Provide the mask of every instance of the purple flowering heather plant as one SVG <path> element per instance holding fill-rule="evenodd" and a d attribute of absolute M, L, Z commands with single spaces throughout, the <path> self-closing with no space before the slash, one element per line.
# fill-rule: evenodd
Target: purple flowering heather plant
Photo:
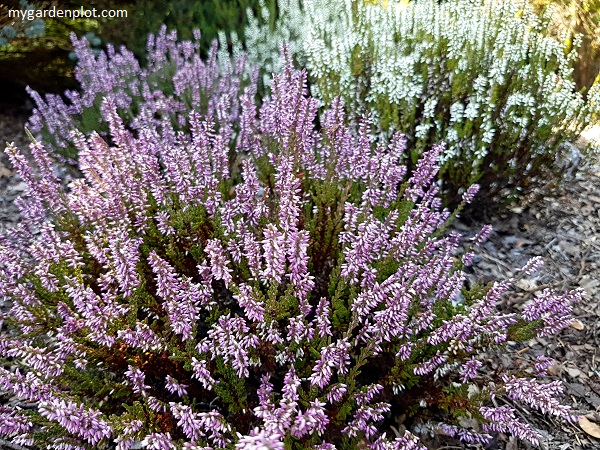
<path fill-rule="evenodd" d="M 484 374 L 477 354 L 521 336 L 554 333 L 566 324 L 578 291 L 561 295 L 545 292 L 520 314 L 497 311 L 496 304 L 509 291 L 511 279 L 468 291 L 463 285 L 468 253 L 459 258 L 460 235 L 444 232 L 453 215 L 441 206 L 435 179 L 441 146 L 426 152 L 409 178 L 400 162 L 407 148 L 400 134 L 384 145 L 372 141 L 369 120 L 365 118 L 355 136 L 345 124 L 343 107 L 339 101 L 317 118 L 317 102 L 306 94 L 306 73 L 295 71 L 289 61 L 283 73 L 273 77 L 270 97 L 258 109 L 251 85 L 240 95 L 240 114 L 231 114 L 232 98 L 211 99 L 212 109 L 179 114 L 178 121 L 148 119 L 134 134 L 121 119 L 117 96 L 107 94 L 100 109 L 110 135 L 55 129 L 55 135 L 77 146 L 81 175 L 65 187 L 53 174 L 51 156 L 40 141 L 31 145 L 35 167 L 11 144 L 6 151 L 29 189 L 19 204 L 25 219 L 0 238 L 0 294 L 9 306 L 0 333 L 0 388 L 35 406 L 27 409 L 1 407 L 0 433 L 12 441 L 51 449 L 130 448 L 167 449 L 423 449 L 418 436 L 408 431 L 395 437 L 391 427 L 395 416 L 438 418 L 442 432 L 468 443 L 489 441 L 493 433 L 506 432 L 535 443 L 541 437 L 508 406 L 496 406 L 491 400 L 503 397 L 532 409 L 570 419 L 570 411 L 559 403 L 560 385 L 523 377 L 523 373 Z M 461 427 L 463 417 L 479 420 L 480 429 Z M 154 65 L 164 64 L 164 52 L 150 57 Z M 485 228 L 472 243 L 478 245 L 491 230 Z M 105 85 L 99 80 L 86 80 L 101 90 Z M 465 193 L 465 201 L 475 196 L 475 186 Z M 95 100 L 74 96 L 82 105 Z"/>
<path fill-rule="evenodd" d="M 232 58 L 224 51 L 220 51 L 215 40 L 206 60 L 200 57 L 200 33 L 196 30 L 194 40 L 178 42 L 176 31 L 167 32 L 164 26 L 157 35 L 149 35 L 147 47 L 148 53 L 148 65 L 142 68 L 134 54 L 123 46 L 118 50 L 109 44 L 106 50 L 96 55 L 92 50 L 87 40 L 71 36 L 77 60 L 75 77 L 80 86 L 79 91 L 65 91 L 64 98 L 56 94 L 47 94 L 44 98 L 28 87 L 28 91 L 37 106 L 27 125 L 32 132 L 39 135 L 54 154 L 68 161 L 76 160 L 81 149 L 72 133 L 75 128 L 86 136 L 95 131 L 107 139 L 111 137 L 105 115 L 101 113 L 102 103 L 107 97 L 114 103 L 117 113 L 127 129 L 141 133 L 143 129 L 161 127 L 165 121 L 171 121 L 176 130 L 194 125 L 186 119 L 188 112 L 193 110 L 202 115 L 211 116 L 218 127 L 238 126 L 240 110 L 239 100 L 244 87 L 252 83 L 256 84 L 258 76 L 247 76 L 252 71 L 247 67 L 245 54 Z"/>

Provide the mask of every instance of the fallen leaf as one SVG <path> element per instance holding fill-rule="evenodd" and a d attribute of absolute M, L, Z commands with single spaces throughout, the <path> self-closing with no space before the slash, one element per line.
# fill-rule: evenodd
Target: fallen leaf
<path fill-rule="evenodd" d="M 580 417 L 578 421 L 580 426 L 582 429 L 584 431 L 589 435 L 600 439 L 600 426 L 597 424 L 590 421 L 586 418 L 584 417 Z"/>
<path fill-rule="evenodd" d="M 578 320 L 574 320 L 574 321 L 570 323 L 570 327 L 571 327 L 577 330 L 584 330 L 585 326 L 582 322 Z"/>
<path fill-rule="evenodd" d="M 591 421 L 596 423 L 600 423 L 600 414 L 592 411 L 585 415 L 584 417 Z"/>

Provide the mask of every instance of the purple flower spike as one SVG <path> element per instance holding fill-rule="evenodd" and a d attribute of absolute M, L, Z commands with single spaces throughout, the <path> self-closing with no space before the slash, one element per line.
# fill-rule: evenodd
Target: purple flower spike
<path fill-rule="evenodd" d="M 479 191 L 480 186 L 476 184 L 473 184 L 467 189 L 463 195 L 462 200 L 464 202 L 468 204 L 472 202 L 476 195 Z"/>

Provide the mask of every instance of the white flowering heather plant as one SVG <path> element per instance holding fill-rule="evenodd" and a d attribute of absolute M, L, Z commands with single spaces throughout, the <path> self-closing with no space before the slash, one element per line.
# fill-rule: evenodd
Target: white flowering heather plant
<path fill-rule="evenodd" d="M 528 408 L 569 420 L 570 410 L 559 403 L 560 384 L 542 380 L 547 361 L 536 361 L 537 378 L 520 371 L 486 374 L 477 354 L 513 339 L 556 333 L 570 322 L 571 305 L 581 295 L 576 291 L 560 295 L 546 291 L 520 313 L 500 312 L 495 305 L 508 292 L 511 279 L 467 291 L 462 270 L 473 254 L 458 254 L 459 235 L 443 231 L 453 214 L 441 208 L 435 179 L 442 145 L 424 152 L 410 178 L 401 162 L 408 141 L 397 133 L 386 145 L 371 141 L 371 121 L 363 119 L 355 136 L 347 126 L 340 100 L 319 117 L 321 128 L 316 131 L 317 101 L 306 95 L 306 73 L 294 71 L 289 60 L 283 73 L 274 77 L 269 98 L 258 109 L 251 86 L 243 91 L 240 116 L 230 116 L 226 102 L 217 103 L 214 117 L 189 111 L 183 124 L 149 122 L 134 135 L 121 120 L 115 98 L 108 96 L 100 109 L 110 135 L 72 133 L 70 140 L 77 146 L 81 175 L 66 187 L 53 175 L 51 158 L 42 142 L 32 143 L 33 167 L 13 144 L 5 150 L 29 189 L 19 203 L 24 220 L 0 238 L 0 294 L 6 304 L 0 332 L 0 388 L 27 402 L 30 408 L 0 407 L 0 433 L 14 443 L 58 450 L 115 448 L 182 449 L 424 449 L 416 434 L 393 435 L 390 426 L 397 415 L 441 421 L 440 431 L 467 443 L 488 442 L 496 432 L 508 432 L 536 444 L 541 436 L 510 407 L 490 400 L 504 398 Z M 491 229 L 486 226 L 471 244 L 479 246 Z M 461 427 L 465 417 L 477 420 L 479 429 Z M 463 197 L 470 202 L 478 188 L 473 185 Z M 526 276 L 538 265 L 536 260 L 522 270 Z"/>
<path fill-rule="evenodd" d="M 585 97 L 575 90 L 571 69 L 577 56 L 577 38 L 572 46 L 550 37 L 549 21 L 536 15 L 528 2 L 519 0 L 451 0 L 440 2 L 436 0 L 368 2 L 361 0 L 286 0 L 286 13 L 273 30 L 252 23 L 246 30 L 248 42 L 264 42 L 271 31 L 274 44 L 283 36 L 297 36 L 301 42 L 294 44 L 297 60 L 307 67 L 312 94 L 328 106 L 338 95 L 343 98 L 354 124 L 367 112 L 371 113 L 379 132 L 385 139 L 398 131 L 405 133 L 412 154 L 405 160 L 410 173 L 419 155 L 436 143 L 445 141 L 446 147 L 441 156 L 440 174 L 444 181 L 443 195 L 453 205 L 460 201 L 459 191 L 476 182 L 482 186 L 481 199 L 513 198 L 542 182 L 558 178 L 568 156 L 564 142 L 574 140 L 598 113 L 600 106 L 600 85 L 594 85 Z M 269 46 L 256 44 L 250 54 L 252 60 L 265 61 Z"/>
<path fill-rule="evenodd" d="M 264 0 L 258 0 L 260 16 L 256 17 L 251 9 L 247 9 L 248 22 L 244 29 L 244 36 L 246 51 L 248 55 L 248 59 L 253 65 L 261 69 L 263 80 L 268 84 L 272 73 L 278 72 L 283 68 L 284 62 L 281 57 L 280 50 L 281 45 L 286 45 L 294 58 L 300 58 L 295 62 L 304 67 L 303 48 L 305 38 L 306 28 L 309 24 L 300 0 L 277 0 L 276 17 Z M 232 32 L 233 42 L 239 42 L 236 35 Z M 221 35 L 220 40 L 222 46 L 225 42 L 225 36 Z"/>
<path fill-rule="evenodd" d="M 256 82 L 256 78 L 246 66 L 246 55 L 236 53 L 232 56 L 219 48 L 215 40 L 206 59 L 200 57 L 200 31 L 194 31 L 194 41 L 178 42 L 176 31 L 167 32 L 164 25 L 157 35 L 148 35 L 148 64 L 142 68 L 132 52 L 122 46 L 118 51 L 108 44 L 106 51 L 94 51 L 85 38 L 79 39 L 73 34 L 72 40 L 77 61 L 75 77 L 80 87 L 79 91 L 65 91 L 66 102 L 60 95 L 48 94 L 43 98 L 35 91 L 28 89 L 37 106 L 27 125 L 30 130 L 40 136 L 56 155 L 71 162 L 77 159 L 77 146 L 71 133 L 75 128 L 86 136 L 93 131 L 107 137 L 109 128 L 101 112 L 101 104 L 108 97 L 116 104 L 117 112 L 126 127 L 136 133 L 145 128 L 158 126 L 169 119 L 177 130 L 187 125 L 186 116 L 193 109 L 199 114 L 212 116 L 219 127 L 221 122 L 237 123 L 240 110 L 239 99 L 245 87 Z"/>

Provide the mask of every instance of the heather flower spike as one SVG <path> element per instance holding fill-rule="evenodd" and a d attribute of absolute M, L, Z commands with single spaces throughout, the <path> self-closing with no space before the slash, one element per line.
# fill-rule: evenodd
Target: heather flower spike
<path fill-rule="evenodd" d="M 241 67 L 214 48 L 206 61 L 197 56 L 194 43 L 177 43 L 174 34 L 163 31 L 150 39 L 149 66 L 141 69 L 128 51 L 110 49 L 96 60 L 81 41 L 74 40 L 80 57 L 77 76 L 84 92 L 72 93 L 70 108 L 52 96 L 32 120 L 45 113 L 53 143 L 31 145 L 38 164 L 32 168 L 13 144 L 6 151 L 28 187 L 20 203 L 25 219 L 0 237 L 0 292 L 7 306 L 0 331 L 0 388 L 34 407 L 24 410 L 10 406 L 0 408 L 0 432 L 9 442 L 51 448 L 239 449 L 424 449 L 415 429 L 396 437 L 386 420 L 406 412 L 441 411 L 449 405 L 464 405 L 463 414 L 479 417 L 480 430 L 465 428 L 449 414 L 443 432 L 467 443 L 487 443 L 494 433 L 507 432 L 535 443 L 541 438 L 508 407 L 491 405 L 491 396 L 503 396 L 522 406 L 567 419 L 571 413 L 557 399 L 561 393 L 558 383 L 524 379 L 518 372 L 494 379 L 481 376 L 486 367 L 477 354 L 502 345 L 523 322 L 542 335 L 554 334 L 569 323 L 573 303 L 581 297 L 578 291 L 556 294 L 545 290 L 520 313 L 498 311 L 495 304 L 510 291 L 510 282 L 500 280 L 487 288 L 473 291 L 466 302 L 455 301 L 465 284 L 458 253 L 460 235 L 442 232 L 452 213 L 442 207 L 435 182 L 443 145 L 428 150 L 409 175 L 402 162 L 410 149 L 402 134 L 383 142 L 372 135 L 374 119 L 364 115 L 355 131 L 348 125 L 341 100 L 319 115 L 316 101 L 307 95 L 306 74 L 293 68 L 286 48 L 287 66 L 273 78 L 271 93 L 258 107 L 254 100 L 254 86 L 244 84 Z M 60 145 L 71 145 L 79 154 L 79 170 L 66 188 L 52 176 L 52 158 Z M 101 130 L 76 130 L 74 118 L 98 98 L 103 95 Z M 155 89 L 156 75 L 173 68 L 171 95 Z M 118 114 L 135 103 L 136 117 L 125 120 Z M 476 246 L 492 231 L 487 225 L 473 241 Z M 539 359 L 535 369 L 543 373 L 549 361 Z M 464 397 L 473 384 L 482 395 Z M 525 277 L 538 265 L 535 261 L 522 270 Z M 465 192 L 465 201 L 471 200 L 475 186 Z"/>

